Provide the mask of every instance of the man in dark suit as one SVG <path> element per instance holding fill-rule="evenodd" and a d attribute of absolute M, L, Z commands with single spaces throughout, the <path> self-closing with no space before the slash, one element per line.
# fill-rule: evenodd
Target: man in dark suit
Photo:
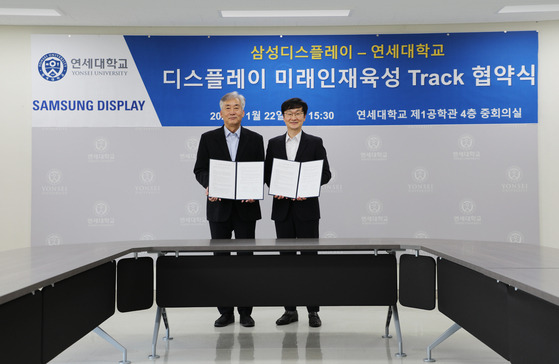
<path fill-rule="evenodd" d="M 323 160 L 323 167 L 321 181 L 321 185 L 327 184 L 331 177 L 327 155 L 321 138 L 303 132 L 302 127 L 307 114 L 308 106 L 304 101 L 298 98 L 292 98 L 283 103 L 281 109 L 287 129 L 287 133 L 276 137 L 269 140 L 266 154 L 265 171 L 265 182 L 269 187 L 274 158 L 301 162 Z M 283 196 L 274 196 L 272 208 L 272 219 L 274 220 L 277 238 L 319 238 L 319 227 L 320 211 L 318 197 L 290 199 Z M 276 321 L 276 325 L 284 325 L 298 321 L 298 314 L 295 307 L 286 306 L 284 314 Z M 319 306 L 307 306 L 310 327 L 321 327 L 321 321 L 318 315 Z M 284 252 L 281 254 L 296 254 L 296 252 Z M 311 254 L 316 254 L 316 252 L 307 252 Z"/>
<path fill-rule="evenodd" d="M 208 196 L 209 174 L 209 159 L 232 161 L 264 161 L 264 147 L 262 135 L 240 126 L 244 114 L 245 98 L 236 92 L 231 92 L 222 97 L 220 101 L 220 112 L 224 123 L 222 127 L 202 134 L 199 145 L 194 171 L 197 180 L 206 190 Z M 231 239 L 233 231 L 236 239 L 254 239 L 256 223 L 261 217 L 259 201 L 251 200 L 233 200 L 208 197 L 206 211 L 212 239 Z M 218 307 L 221 316 L 216 320 L 214 326 L 219 327 L 224 327 L 234 322 L 234 312 L 233 307 Z M 254 326 L 254 321 L 251 316 L 252 307 L 238 307 L 241 326 L 250 327 Z M 240 252 L 237 254 L 253 254 Z"/>

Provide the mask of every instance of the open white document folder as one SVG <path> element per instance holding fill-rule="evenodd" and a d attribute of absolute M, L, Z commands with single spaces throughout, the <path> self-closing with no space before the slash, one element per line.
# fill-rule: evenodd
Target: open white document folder
<path fill-rule="evenodd" d="M 236 162 L 210 159 L 209 178 L 209 184 L 208 193 L 209 197 L 213 197 L 236 200 L 262 200 L 264 197 L 264 161 L 250 162 Z"/>
<path fill-rule="evenodd" d="M 273 158 L 273 163 L 269 191 L 269 195 L 276 195 L 291 198 L 299 198 L 318 197 L 320 192 L 323 164 L 323 160 L 319 160 L 306 162 L 299 162 Z"/>

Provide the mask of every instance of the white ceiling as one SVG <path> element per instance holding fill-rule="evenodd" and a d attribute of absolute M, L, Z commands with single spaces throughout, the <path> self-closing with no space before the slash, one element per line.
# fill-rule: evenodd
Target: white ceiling
<path fill-rule="evenodd" d="M 234 1 L 226 0 L 70 0 L 0 0 L 0 8 L 53 8 L 58 10 L 64 15 L 60 17 L 42 17 L 0 16 L 0 25 L 44 25 L 67 26 L 170 26 L 174 27 L 189 26 L 344 26 L 439 24 L 458 23 L 517 22 L 555 20 L 559 20 L 559 12 L 511 14 L 499 14 L 498 11 L 505 6 L 515 5 L 558 4 L 559 0 L 343 0 L 240 0 Z M 351 9 L 350 17 L 341 18 L 271 18 L 259 19 L 237 18 L 222 18 L 219 10 L 293 10 L 307 10 L 326 9 Z"/>

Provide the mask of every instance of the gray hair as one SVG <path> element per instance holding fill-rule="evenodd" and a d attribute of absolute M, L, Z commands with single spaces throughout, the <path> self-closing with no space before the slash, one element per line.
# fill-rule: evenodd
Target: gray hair
<path fill-rule="evenodd" d="M 241 103 L 241 106 L 244 111 L 244 109 L 246 101 L 244 96 L 235 91 L 226 94 L 221 98 L 219 103 L 220 109 L 223 109 L 223 104 L 227 101 L 234 99 L 238 99 Z"/>

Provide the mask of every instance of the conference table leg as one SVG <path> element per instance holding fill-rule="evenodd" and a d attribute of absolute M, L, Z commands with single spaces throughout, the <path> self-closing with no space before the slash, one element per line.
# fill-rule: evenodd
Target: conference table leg
<path fill-rule="evenodd" d="M 148 356 L 149 359 L 158 359 L 160 356 L 156 354 L 157 341 L 160 324 L 162 313 L 162 308 L 158 306 L 156 312 L 155 322 L 154 327 L 152 342 L 152 351 L 151 355 Z"/>
<path fill-rule="evenodd" d="M 164 324 L 166 329 L 166 336 L 164 337 L 163 338 L 164 341 L 169 341 L 174 339 L 170 336 L 170 328 L 165 308 L 162 308 L 161 311 L 161 315 L 163 319 Z"/>
<path fill-rule="evenodd" d="M 162 317 L 166 328 L 166 336 L 162 339 L 168 341 L 174 339 L 170 335 L 170 329 L 166 313 L 166 309 L 159 306 L 157 306 L 152 342 L 152 353 L 147 357 L 150 359 L 158 359 L 160 356 L 156 354 L 157 340 L 161 321 Z"/>
<path fill-rule="evenodd" d="M 400 326 L 399 313 L 398 315 L 397 305 L 395 304 L 392 308 L 393 313 L 394 317 L 394 322 L 397 335 L 398 339 L 398 344 L 399 352 L 394 355 L 397 357 L 404 357 L 408 356 L 403 352 L 403 343 L 401 331 Z"/>
<path fill-rule="evenodd" d="M 431 357 L 431 351 L 437 346 L 448 338 L 461 328 L 461 326 L 455 323 L 430 345 L 428 346 L 427 351 L 427 358 L 424 359 L 424 362 L 435 362 L 436 360 Z"/>
<path fill-rule="evenodd" d="M 127 360 L 127 349 L 123 346 L 106 332 L 98 326 L 92 331 L 94 332 L 102 338 L 108 342 L 123 353 L 123 360 L 118 363 L 120 364 L 130 364 L 131 362 Z"/>
<path fill-rule="evenodd" d="M 393 337 L 389 332 L 389 324 L 390 326 L 392 316 L 394 315 L 394 322 L 397 335 L 398 339 L 398 345 L 399 351 L 394 355 L 397 357 L 404 357 L 408 356 L 403 352 L 403 342 L 401 333 L 398 313 L 396 305 L 392 306 L 389 306 L 387 316 L 385 327 L 385 334 L 381 337 L 389 339 Z"/>
<path fill-rule="evenodd" d="M 386 321 L 385 326 L 385 334 L 381 337 L 384 338 L 392 338 L 392 335 L 390 335 L 389 330 L 389 326 L 391 322 L 392 312 L 392 306 L 389 306 L 388 309 Z"/>

